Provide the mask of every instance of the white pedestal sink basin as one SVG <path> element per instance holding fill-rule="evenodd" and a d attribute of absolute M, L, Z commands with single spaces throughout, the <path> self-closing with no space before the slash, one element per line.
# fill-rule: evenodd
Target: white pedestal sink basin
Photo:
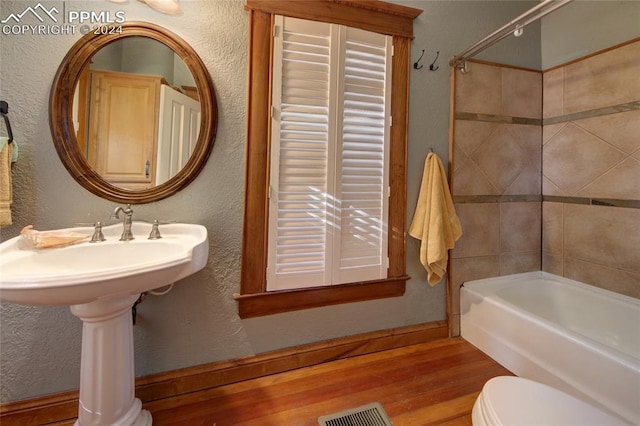
<path fill-rule="evenodd" d="M 131 307 L 141 293 L 173 283 L 200 270 L 206 265 L 208 257 L 208 244 L 207 229 L 200 225 L 186 224 L 167 224 L 160 227 L 162 239 L 148 240 L 152 225 L 144 222 L 133 222 L 132 231 L 135 239 L 131 241 L 119 241 L 122 223 L 102 228 L 107 241 L 95 243 L 84 242 L 66 247 L 45 249 L 24 249 L 24 242 L 19 236 L 0 244 L 0 300 L 27 305 L 70 305 L 72 313 L 83 321 L 79 414 L 76 425 L 152 425 L 151 413 L 141 409 L 141 401 L 134 396 L 134 367 Z M 93 228 L 69 228 L 67 231 L 93 233 Z"/>

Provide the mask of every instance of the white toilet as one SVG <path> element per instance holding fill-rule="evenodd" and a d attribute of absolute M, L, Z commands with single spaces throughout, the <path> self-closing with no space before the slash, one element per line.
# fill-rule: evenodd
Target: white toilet
<path fill-rule="evenodd" d="M 493 378 L 486 382 L 474 405 L 472 412 L 472 422 L 474 426 L 559 426 L 580 425 L 607 426 L 628 425 L 624 421 L 568 394 L 546 385 L 523 378 L 508 376 L 501 376 Z"/>

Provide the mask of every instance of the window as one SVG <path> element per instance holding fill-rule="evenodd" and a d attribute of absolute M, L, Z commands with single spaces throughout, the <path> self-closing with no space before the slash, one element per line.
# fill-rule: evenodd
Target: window
<path fill-rule="evenodd" d="M 322 286 L 387 278 L 387 229 L 389 186 L 390 96 L 392 37 L 346 26 L 279 16 L 275 17 L 272 93 L 271 165 L 270 169 L 267 291 Z"/>
<path fill-rule="evenodd" d="M 245 0 L 250 15 L 246 177 L 245 203 L 240 294 L 233 295 L 239 303 L 239 317 L 246 318 L 320 306 L 403 295 L 407 278 L 405 264 L 406 192 L 406 154 L 408 103 L 408 83 L 410 60 L 409 48 L 412 35 L 413 19 L 422 12 L 418 9 L 377 1 L 341 0 L 290 1 L 270 0 Z M 270 191 L 280 192 L 280 184 L 273 181 L 270 173 L 274 148 L 283 142 L 270 136 L 275 130 L 272 125 L 272 98 L 278 100 L 272 82 L 275 74 L 272 69 L 277 42 L 272 36 L 277 15 L 343 25 L 389 36 L 393 39 L 394 51 L 391 60 L 390 97 L 392 124 L 390 128 L 387 159 L 388 163 L 388 208 L 381 209 L 387 212 L 386 243 L 381 242 L 381 252 L 386 249 L 389 261 L 379 279 L 359 275 L 356 282 L 332 278 L 330 286 L 314 284 L 306 288 L 267 288 L 267 276 L 269 237 L 274 232 L 270 228 L 270 206 L 274 198 L 268 196 Z M 327 184 L 334 191 L 342 191 L 340 181 Z M 336 250 L 331 249 L 330 261 L 335 263 Z M 336 150 L 335 156 L 342 155 L 343 148 Z M 300 287 L 301 278 L 294 286 Z M 332 128 L 339 128 L 335 122 Z M 329 196 L 328 205 L 333 202 Z"/>

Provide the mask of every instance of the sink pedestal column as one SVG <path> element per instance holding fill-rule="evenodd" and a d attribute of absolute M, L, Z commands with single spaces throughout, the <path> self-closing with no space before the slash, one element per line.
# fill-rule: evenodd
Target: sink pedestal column
<path fill-rule="evenodd" d="M 147 426 L 152 424 L 151 413 L 141 409 L 141 401 L 135 397 L 135 381 L 133 335 L 131 308 L 139 295 L 127 295 L 103 298 L 90 303 L 71 306 L 71 312 L 83 321 L 80 388 L 79 415 L 75 425 L 80 426 L 126 425 Z"/>

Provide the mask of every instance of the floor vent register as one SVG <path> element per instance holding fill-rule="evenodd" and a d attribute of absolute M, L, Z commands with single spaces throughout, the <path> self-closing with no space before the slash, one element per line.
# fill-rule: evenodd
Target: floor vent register
<path fill-rule="evenodd" d="M 320 417 L 318 420 L 319 426 L 393 426 L 380 403 L 375 402 L 367 405 L 347 410 L 337 413 Z"/>

